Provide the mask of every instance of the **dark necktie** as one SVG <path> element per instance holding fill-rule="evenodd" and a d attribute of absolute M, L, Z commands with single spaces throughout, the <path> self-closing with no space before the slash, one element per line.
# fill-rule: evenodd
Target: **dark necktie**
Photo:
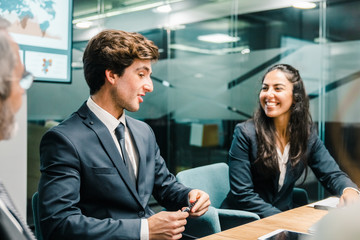
<path fill-rule="evenodd" d="M 23 233 L 26 239 L 33 240 L 35 240 L 36 239 L 34 235 L 26 223 L 20 215 L 15 207 L 15 206 L 9 196 L 5 187 L 1 181 L 0 182 L 0 198 L 4 203 L 10 212 L 20 225 L 24 232 Z"/>
<path fill-rule="evenodd" d="M 115 134 L 119 142 L 119 143 L 122 153 L 124 163 L 128 170 L 131 179 L 135 184 L 136 182 L 135 174 L 133 169 L 132 164 L 129 157 L 125 147 L 125 127 L 122 122 L 121 122 L 115 130 Z"/>

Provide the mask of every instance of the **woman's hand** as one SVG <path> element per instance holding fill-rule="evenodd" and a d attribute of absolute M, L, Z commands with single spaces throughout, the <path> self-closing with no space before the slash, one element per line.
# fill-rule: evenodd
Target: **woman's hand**
<path fill-rule="evenodd" d="M 339 202 L 338 207 L 342 207 L 344 206 L 353 204 L 359 201 L 360 199 L 360 197 L 359 192 L 352 188 L 346 188 L 343 192 L 343 193 L 340 198 Z"/>

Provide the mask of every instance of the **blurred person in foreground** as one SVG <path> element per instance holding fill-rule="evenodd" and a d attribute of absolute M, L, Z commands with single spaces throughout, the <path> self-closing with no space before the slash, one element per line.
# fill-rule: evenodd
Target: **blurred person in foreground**
<path fill-rule="evenodd" d="M 41 169 L 41 178 L 39 184 L 39 194 L 41 227 L 44 239 L 180 239 L 187 223 L 186 219 L 189 215 L 195 217 L 201 216 L 207 211 L 210 204 L 209 196 L 205 192 L 188 188 L 177 182 L 175 178 L 168 170 L 159 150 L 153 131 L 147 124 L 126 115 L 125 110 L 132 112 L 138 111 L 145 94 L 153 91 L 153 84 L 150 77 L 152 72 L 151 64 L 159 58 L 158 48 L 150 41 L 140 34 L 114 30 L 104 30 L 92 38 L 85 49 L 83 58 L 85 79 L 90 89 L 90 96 L 81 107 L 66 120 L 51 129 L 43 136 L 40 147 Z M 152 194 L 161 206 L 172 211 L 163 211 L 155 214 L 148 204 Z M 189 213 L 179 210 L 198 200 Z"/>
<path fill-rule="evenodd" d="M 359 226 L 360 218 L 360 204 L 358 201 L 357 203 L 340 208 L 332 210 L 320 220 L 316 224 L 315 232 L 313 237 L 310 239 L 319 240 L 340 240 L 360 240 L 360 230 Z"/>
<path fill-rule="evenodd" d="M 9 26 L 9 22 L 0 17 L 0 140 L 6 140 L 11 138 L 15 133 L 17 128 L 17 124 L 15 120 L 15 116 L 22 104 L 22 96 L 30 86 L 33 80 L 32 76 L 25 71 L 19 55 L 19 47 L 13 40 L 7 31 L 7 27 Z M 35 238 L 25 222 L 18 212 L 3 183 L 0 178 L 0 206 L 1 210 L 0 219 L 0 239 L 3 240 L 12 239 L 16 240 L 27 239 L 35 239 Z M 14 231 L 11 229 L 17 229 L 20 231 Z M 5 222 L 6 218 L 10 222 Z M 16 235 L 17 233 L 21 233 L 21 235 Z M 7 215 L 2 217 L 1 214 Z"/>
<path fill-rule="evenodd" d="M 259 107 L 253 118 L 236 126 L 234 132 L 234 136 L 229 153 L 229 169 L 231 189 L 222 205 L 223 208 L 238 209 L 253 212 L 263 218 L 293 208 L 292 194 L 295 183 L 305 171 L 305 178 L 308 165 L 323 186 L 332 194 L 340 196 L 340 206 L 360 201 L 358 188 L 339 167 L 318 136 L 312 122 L 309 110 L 309 99 L 305 91 L 305 87 L 298 70 L 288 64 L 279 64 L 272 67 L 267 71 L 262 80 L 262 86 L 259 96 Z"/>

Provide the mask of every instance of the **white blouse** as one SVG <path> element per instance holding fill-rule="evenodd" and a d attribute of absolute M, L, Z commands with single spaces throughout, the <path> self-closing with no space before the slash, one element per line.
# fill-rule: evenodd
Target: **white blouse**
<path fill-rule="evenodd" d="M 291 143 L 287 143 L 287 144 L 284 149 L 283 153 L 281 153 L 281 151 L 277 146 L 277 150 L 279 162 L 278 161 L 280 171 L 280 175 L 278 185 L 278 191 L 280 191 L 283 185 L 285 179 L 286 171 L 286 165 L 288 161 L 289 156 L 290 144 Z"/>

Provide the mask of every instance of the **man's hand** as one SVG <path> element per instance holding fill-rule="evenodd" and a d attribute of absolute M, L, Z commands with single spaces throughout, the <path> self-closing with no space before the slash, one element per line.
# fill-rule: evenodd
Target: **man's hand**
<path fill-rule="evenodd" d="M 358 202 L 360 200 L 359 193 L 353 189 L 352 188 L 348 188 L 346 189 L 345 189 L 341 197 L 340 198 L 339 202 L 338 207 L 342 207 L 348 205 Z"/>
<path fill-rule="evenodd" d="M 185 226 L 187 222 L 186 219 L 190 214 L 186 212 L 181 212 L 180 210 L 176 212 L 172 212 L 162 211 L 148 218 L 149 234 L 149 240 L 154 239 L 158 240 L 167 239 L 179 239 L 183 236 L 181 233 L 185 230 Z"/>
<path fill-rule="evenodd" d="M 189 195 L 189 202 L 192 203 L 196 201 L 197 201 L 195 205 L 191 208 L 190 212 L 189 212 L 191 217 L 197 217 L 201 216 L 207 212 L 209 207 L 211 203 L 209 197 L 209 195 L 203 191 L 195 189 L 191 191 L 190 191 L 188 197 Z"/>

